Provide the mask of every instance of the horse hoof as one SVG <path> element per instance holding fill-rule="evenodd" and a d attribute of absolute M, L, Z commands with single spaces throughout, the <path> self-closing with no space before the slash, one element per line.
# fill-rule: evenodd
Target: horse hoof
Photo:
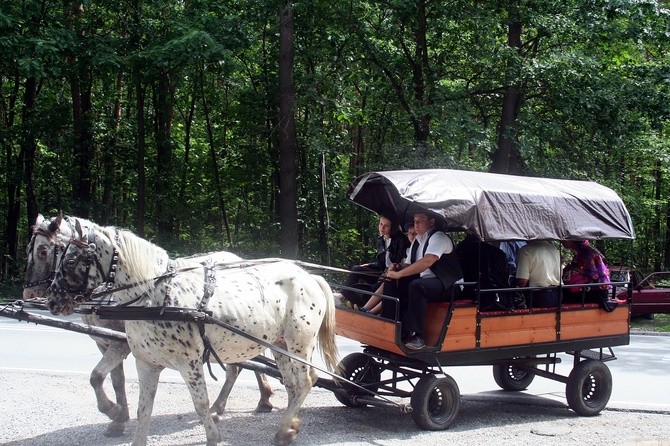
<path fill-rule="evenodd" d="M 121 423 L 113 422 L 108 425 L 108 426 L 106 430 L 103 435 L 106 437 L 114 438 L 122 436 L 124 432 L 125 424 Z"/>
<path fill-rule="evenodd" d="M 210 414 L 214 422 L 219 422 L 221 419 L 219 414 L 215 412 Z"/>
<path fill-rule="evenodd" d="M 264 413 L 271 412 L 273 409 L 273 405 L 271 404 L 260 404 L 260 402 L 255 410 L 255 412 L 260 413 Z"/>
<path fill-rule="evenodd" d="M 300 421 L 298 418 L 294 418 L 292 421 L 290 428 L 295 431 L 296 435 L 299 431 L 300 425 Z"/>
<path fill-rule="evenodd" d="M 273 444 L 280 446 L 285 446 L 289 444 L 294 441 L 297 437 L 297 432 L 293 429 L 288 429 L 282 436 L 278 433 L 274 436 Z"/>

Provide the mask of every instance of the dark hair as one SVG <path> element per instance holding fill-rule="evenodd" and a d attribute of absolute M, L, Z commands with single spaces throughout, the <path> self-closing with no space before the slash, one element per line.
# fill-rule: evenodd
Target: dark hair
<path fill-rule="evenodd" d="M 389 220 L 391 224 L 391 235 L 393 235 L 398 232 L 402 230 L 400 224 L 395 216 L 390 216 L 387 214 L 379 214 L 379 218 L 385 218 Z"/>

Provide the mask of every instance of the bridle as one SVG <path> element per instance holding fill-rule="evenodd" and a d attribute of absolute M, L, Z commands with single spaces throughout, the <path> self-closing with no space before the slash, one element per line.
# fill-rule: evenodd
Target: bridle
<path fill-rule="evenodd" d="M 52 257 L 50 272 L 45 278 L 30 282 L 24 282 L 23 289 L 51 283 L 54 279 L 56 275 L 60 260 L 65 251 L 66 245 L 62 243 L 56 234 L 60 230 L 58 227 L 52 228 L 53 221 L 46 230 L 40 227 L 38 227 L 33 229 L 33 236 L 32 236 L 28 246 L 28 252 L 30 256 L 34 256 L 33 252 L 36 238 L 38 236 L 42 236 L 48 239 L 55 239 L 53 256 Z"/>
<path fill-rule="evenodd" d="M 107 273 L 96 253 L 95 230 L 90 228 L 86 237 L 86 241 L 80 240 L 74 237 L 71 238 L 65 248 L 64 252 L 65 254 L 71 244 L 83 251 L 74 260 L 75 264 L 83 262 L 86 267 L 85 278 L 90 277 L 91 268 L 95 265 L 96 271 L 104 281 L 103 285 L 107 293 L 113 289 L 117 271 L 119 254 L 118 249 L 114 247 L 109 267 Z M 74 302 L 83 302 L 89 300 L 93 290 L 87 290 L 88 280 L 83 280 L 80 288 L 69 287 L 67 284 L 63 287 L 56 283 L 52 283 L 52 292 L 59 294 L 75 294 Z M 65 277 L 64 267 L 65 255 L 62 255 L 58 268 L 61 272 L 61 276 Z"/>

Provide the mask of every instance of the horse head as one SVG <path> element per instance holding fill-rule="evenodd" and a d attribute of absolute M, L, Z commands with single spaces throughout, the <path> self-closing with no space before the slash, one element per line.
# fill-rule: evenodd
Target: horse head
<path fill-rule="evenodd" d="M 47 306 L 53 314 L 70 314 L 74 311 L 75 307 L 89 299 L 94 289 L 103 283 L 110 283 L 113 279 L 116 261 L 118 260 L 118 254 L 109 236 L 100 228 L 93 224 L 85 229 L 77 218 L 73 234 L 68 243 L 48 292 Z M 106 269 L 103 264 L 108 266 Z"/>
<path fill-rule="evenodd" d="M 27 260 L 23 295 L 23 299 L 32 299 L 43 297 L 56 272 L 57 267 L 67 242 L 73 233 L 73 229 L 68 218 L 63 218 L 63 214 L 59 211 L 59 215 L 47 221 L 40 213 L 32 227 L 32 236 L 26 248 Z"/>

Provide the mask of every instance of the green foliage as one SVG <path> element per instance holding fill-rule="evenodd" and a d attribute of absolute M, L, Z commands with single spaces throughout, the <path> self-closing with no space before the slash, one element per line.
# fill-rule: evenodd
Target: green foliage
<path fill-rule="evenodd" d="M 332 2 L 314 0 L 295 4 L 295 106 L 301 259 L 345 267 L 369 257 L 376 227 L 375 216 L 346 201 L 345 194 L 352 180 L 364 171 L 436 167 L 487 171 L 498 148 L 503 100 L 510 85 L 521 91 L 515 120 L 516 144 L 528 173 L 548 177 L 596 180 L 613 188 L 626 200 L 639 236 L 632 257 L 639 268 L 666 262 L 667 238 L 670 94 L 670 47 L 668 11 L 652 1 L 615 0 L 434 2 L 419 0 Z M 202 1 L 84 2 L 79 16 L 59 1 L 0 2 L 0 201 L 8 203 L 16 182 L 23 205 L 18 238 L 20 246 L 27 238 L 25 159 L 21 155 L 34 143 L 36 150 L 31 176 L 38 210 L 49 215 L 61 209 L 69 213 L 80 203 L 77 139 L 82 133 L 73 120 L 73 89 L 90 90 L 90 141 L 92 217 L 135 230 L 143 218 L 143 233 L 177 255 L 227 248 L 248 257 L 275 256 L 279 249 L 278 69 L 278 5 L 274 2 Z M 139 172 L 138 96 L 144 95 L 145 170 Z M 508 43 L 510 22 L 522 26 L 520 50 Z M 626 259 L 630 248 L 608 245 L 608 259 Z M 21 253 L 8 253 L 3 243 L 0 254 L 10 262 L 21 262 Z M 33 104 L 24 94 L 31 80 L 37 85 Z M 146 175 L 146 197 L 138 187 L 141 175 Z M 1 225 L 0 238 L 8 240 L 7 226 Z M 142 216 L 136 208 L 141 200 L 146 201 Z"/>

